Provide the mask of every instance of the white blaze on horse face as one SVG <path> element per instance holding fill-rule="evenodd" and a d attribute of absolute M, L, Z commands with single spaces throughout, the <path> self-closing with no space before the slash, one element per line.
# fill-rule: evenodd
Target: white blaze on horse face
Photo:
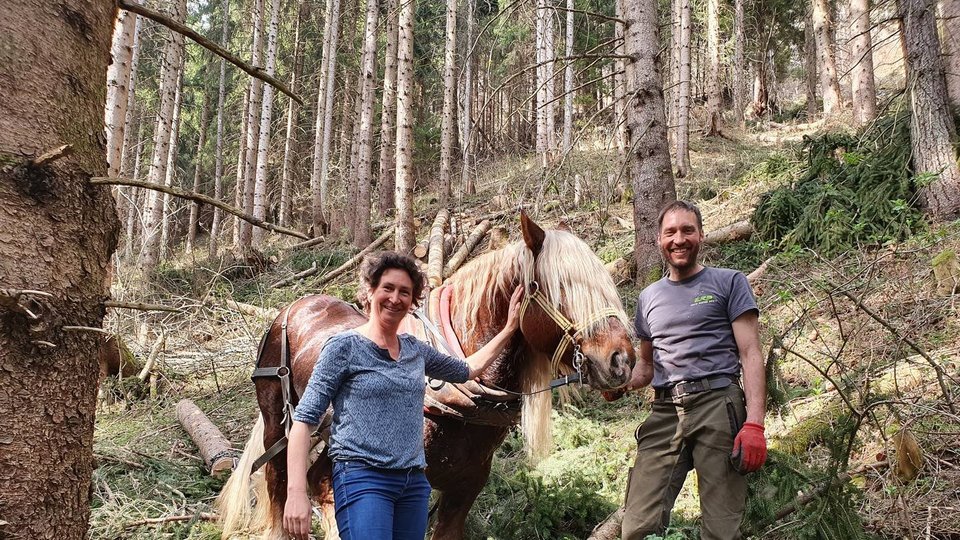
<path fill-rule="evenodd" d="M 392 268 L 386 270 L 382 275 L 379 283 L 369 294 L 371 318 L 396 327 L 409 312 L 413 302 L 413 281 L 407 272 L 401 269 Z"/>

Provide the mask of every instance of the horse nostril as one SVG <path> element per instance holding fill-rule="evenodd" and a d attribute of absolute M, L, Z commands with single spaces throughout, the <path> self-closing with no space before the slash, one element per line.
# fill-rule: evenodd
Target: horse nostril
<path fill-rule="evenodd" d="M 612 353 L 610 360 L 611 371 L 616 372 L 625 372 L 629 373 L 631 369 L 628 365 L 627 356 L 624 351 L 618 350 Z"/>

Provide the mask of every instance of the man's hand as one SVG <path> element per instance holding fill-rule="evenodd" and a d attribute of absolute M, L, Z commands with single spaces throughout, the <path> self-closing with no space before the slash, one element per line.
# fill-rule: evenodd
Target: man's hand
<path fill-rule="evenodd" d="M 763 426 L 753 422 L 745 422 L 734 440 L 733 449 L 731 457 L 739 472 L 744 473 L 754 472 L 764 464 L 767 456 L 767 446 Z"/>
<path fill-rule="evenodd" d="M 283 516 L 283 529 L 296 540 L 307 540 L 310 534 L 311 518 L 311 505 L 308 497 L 305 491 L 302 491 L 293 493 L 288 491 L 287 499 L 285 505 Z"/>

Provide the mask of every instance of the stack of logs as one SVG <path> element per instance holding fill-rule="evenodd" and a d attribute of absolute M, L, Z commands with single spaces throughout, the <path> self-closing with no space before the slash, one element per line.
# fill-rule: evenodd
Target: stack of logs
<path fill-rule="evenodd" d="M 414 257 L 426 263 L 429 286 L 434 287 L 438 286 L 465 262 L 491 229 L 490 219 L 478 219 L 469 234 L 465 235 L 461 229 L 463 225 L 446 209 L 441 209 L 436 215 L 430 230 L 429 237 L 414 247 Z M 489 250 L 501 248 L 507 242 L 507 234 L 503 228 L 493 228 L 493 233 L 487 247 Z"/>

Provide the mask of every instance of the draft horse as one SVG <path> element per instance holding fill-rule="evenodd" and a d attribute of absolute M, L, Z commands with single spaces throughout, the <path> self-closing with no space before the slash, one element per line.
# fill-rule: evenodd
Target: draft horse
<path fill-rule="evenodd" d="M 466 516 L 489 476 L 493 453 L 519 420 L 529 453 L 543 455 L 550 445 L 551 380 L 560 373 L 576 373 L 594 390 L 620 389 L 629 379 L 635 360 L 629 323 L 613 282 L 597 257 L 582 240 L 567 231 L 542 229 L 521 213 L 523 240 L 480 256 L 451 277 L 450 324 L 467 356 L 478 349 L 503 327 L 511 293 L 518 284 L 524 284 L 529 302 L 522 308 L 520 330 L 509 347 L 480 378 L 484 389 L 470 394 L 468 405 L 497 411 L 494 417 L 440 404 L 440 410 L 425 407 L 424 438 L 428 480 L 440 494 L 432 539 L 463 539 Z M 251 463 L 284 436 L 285 407 L 281 382 L 273 376 L 254 379 L 261 416 L 234 472 L 217 501 L 225 539 L 239 533 L 262 533 L 271 540 L 288 538 L 281 527 L 286 494 L 286 451 L 281 451 L 251 477 Z M 335 333 L 360 325 L 366 319 L 348 304 L 329 296 L 308 296 L 291 304 L 286 319 L 286 345 L 282 341 L 284 312 L 275 320 L 264 339 L 257 366 L 280 366 L 284 346 L 290 360 L 293 399 L 302 394 L 324 341 Z M 323 522 L 328 538 L 336 538 L 331 480 L 332 464 L 324 449 L 307 472 L 312 499 L 323 509 Z M 451 403 L 428 386 L 426 401 Z"/>

